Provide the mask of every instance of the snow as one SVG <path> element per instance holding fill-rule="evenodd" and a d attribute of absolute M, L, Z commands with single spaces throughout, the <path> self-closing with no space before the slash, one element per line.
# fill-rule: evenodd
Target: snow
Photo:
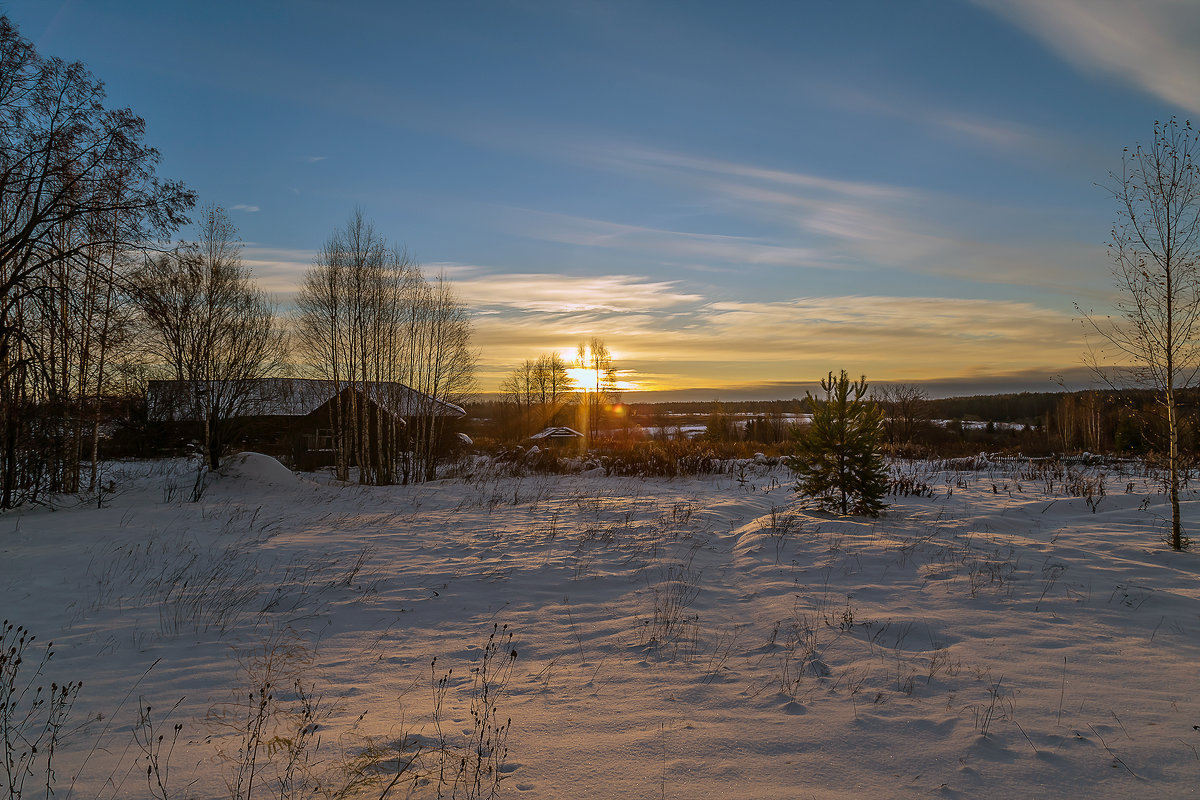
<path fill-rule="evenodd" d="M 256 484 L 264 486 L 296 486 L 301 482 L 297 475 L 273 457 L 253 452 L 242 452 L 231 457 L 220 467 L 219 476 L 224 483 L 234 482 L 237 488 L 249 490 Z"/>
<path fill-rule="evenodd" d="M 493 694 L 498 720 L 512 719 L 501 796 L 526 798 L 1191 797 L 1200 788 L 1200 589 L 1197 554 L 1172 552 L 1160 541 L 1168 513 L 1156 479 L 1138 465 L 1047 467 L 994 460 L 980 471 L 955 471 L 919 461 L 899 467 L 935 495 L 899 497 L 881 520 L 843 519 L 804 510 L 791 491 L 787 469 L 760 462 L 734 475 L 670 481 L 608 477 L 601 468 L 570 476 L 508 476 L 479 460 L 468 476 L 408 487 L 345 487 L 317 474 L 295 475 L 265 455 L 240 454 L 213 479 L 200 503 L 186 502 L 195 474 L 182 462 L 109 465 L 119 491 L 104 501 L 0 515 L 0 614 L 55 642 L 47 680 L 83 680 L 69 735 L 55 756 L 62 786 L 78 773 L 77 796 L 148 797 L 145 756 L 133 740 L 139 708 L 149 705 L 159 733 L 184 725 L 170 764 L 174 796 L 226 797 L 249 692 L 268 670 L 282 705 L 297 708 L 294 679 L 321 703 L 311 766 L 328 772 L 369 747 L 399 742 L 425 781 L 401 780 L 393 796 L 436 797 L 437 746 L 462 749 L 473 730 L 470 688 L 495 624 L 518 654 L 507 682 Z M 271 795 L 280 738 L 272 762 L 262 761 L 261 796 Z M 1188 493 L 1183 518 L 1196 519 L 1200 504 Z M 437 680 L 449 674 L 436 720 Z"/>
<path fill-rule="evenodd" d="M 234 482 L 236 488 L 252 491 L 254 485 L 271 486 L 299 486 L 300 480 L 296 474 L 272 457 L 254 452 L 241 452 L 226 461 L 218 472 L 223 482 Z"/>
<path fill-rule="evenodd" d="M 583 438 L 583 434 L 571 428 L 563 426 L 557 427 L 549 427 L 527 438 L 531 440 Z"/>

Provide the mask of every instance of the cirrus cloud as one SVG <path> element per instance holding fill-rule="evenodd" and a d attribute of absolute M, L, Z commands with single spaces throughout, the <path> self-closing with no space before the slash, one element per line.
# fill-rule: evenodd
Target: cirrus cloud
<path fill-rule="evenodd" d="M 558 274 L 513 273 L 470 276 L 461 268 L 456 270 L 455 287 L 468 305 L 486 310 L 498 307 L 528 311 L 565 313 L 596 312 L 632 313 L 696 303 L 703 300 L 703 296 L 677 291 L 678 281 L 655 281 L 628 275 L 573 276 Z"/>
<path fill-rule="evenodd" d="M 865 374 L 877 381 L 923 381 L 968 378 L 979 381 L 1019 372 L 1044 374 L 1047 380 L 1080 364 L 1083 349 L 1082 330 L 1070 313 L 1023 301 L 936 297 L 836 296 L 787 299 L 773 302 L 716 301 L 636 309 L 593 309 L 578 313 L 516 308 L 475 318 L 482 349 L 480 384 L 487 391 L 522 360 L 549 350 L 561 350 L 593 335 L 604 337 L 631 381 L 646 389 L 697 387 L 728 388 L 773 381 L 812 381 L 834 368 Z"/>
<path fill-rule="evenodd" d="M 1005 18 L 1034 35 L 1069 61 L 1086 70 L 1114 76 L 1180 108 L 1193 112 L 1200 111 L 1200 97 L 1196 90 L 1196 79 L 1200 72 L 1200 19 L 1194 3 L 1175 0 L 1020 0 L 973 0 L 979 5 Z"/>

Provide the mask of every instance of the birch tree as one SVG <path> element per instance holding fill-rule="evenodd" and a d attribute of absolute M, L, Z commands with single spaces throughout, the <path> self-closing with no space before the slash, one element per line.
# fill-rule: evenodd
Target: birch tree
<path fill-rule="evenodd" d="M 615 365 L 610 351 L 604 341 L 598 337 L 592 337 L 589 341 L 579 343 L 577 350 L 579 368 L 590 374 L 584 386 L 584 393 L 582 406 L 585 419 L 583 432 L 587 434 L 589 442 L 599 430 L 600 414 L 604 404 L 614 396 L 617 387 Z"/>
<path fill-rule="evenodd" d="M 575 383 L 570 375 L 568 362 L 557 352 L 542 353 L 537 359 L 527 359 L 507 376 L 500 385 L 500 391 L 507 405 L 511 406 L 517 424 L 519 437 L 551 425 L 558 414 L 575 395 Z"/>
<path fill-rule="evenodd" d="M 1167 490 L 1171 507 L 1170 546 L 1178 551 L 1186 546 L 1179 503 L 1182 468 L 1178 392 L 1194 383 L 1200 363 L 1200 178 L 1197 161 L 1200 140 L 1190 123 L 1173 119 L 1155 123 L 1151 143 L 1125 150 L 1120 173 L 1111 173 L 1107 188 L 1119 207 L 1108 247 L 1114 283 L 1119 294 L 1113 316 L 1084 315 L 1093 345 L 1088 357 L 1097 374 L 1112 387 L 1146 387 L 1154 392 L 1166 437 Z"/>
<path fill-rule="evenodd" d="M 360 483 L 379 484 L 425 480 L 434 477 L 445 420 L 442 403 L 453 403 L 471 388 L 475 359 L 470 347 L 470 320 L 449 283 L 440 277 L 430 282 L 403 250 L 392 247 L 358 209 L 344 227 L 334 231 L 307 272 L 297 298 L 296 327 L 299 354 L 316 377 L 329 381 L 335 393 L 331 416 L 338 479 L 349 480 L 351 465 L 358 465 Z"/>
<path fill-rule="evenodd" d="M 443 404 L 457 405 L 465 400 L 473 386 L 476 355 L 471 346 L 471 325 L 467 310 L 449 281 L 442 275 L 431 281 L 419 280 L 414 287 L 412 322 L 410 329 L 411 385 L 419 394 L 414 397 L 417 405 L 410 431 L 409 448 L 414 463 L 404 474 L 405 481 L 434 480 L 446 429 L 447 416 Z"/>
<path fill-rule="evenodd" d="M 180 383 L 176 405 L 202 426 L 202 446 L 208 469 L 217 469 L 242 417 L 259 412 L 252 406 L 262 398 L 259 380 L 278 371 L 285 354 L 284 333 L 267 296 L 254 285 L 249 269 L 243 264 L 237 231 L 223 210 L 213 205 L 203 212 L 197 239 L 172 252 L 152 257 L 130 282 L 131 293 L 140 311 L 146 330 L 145 346 L 165 376 Z"/>

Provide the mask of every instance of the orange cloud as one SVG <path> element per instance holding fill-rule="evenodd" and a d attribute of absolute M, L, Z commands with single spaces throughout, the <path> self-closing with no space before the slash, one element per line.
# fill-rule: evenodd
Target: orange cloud
<path fill-rule="evenodd" d="M 507 371 L 524 359 L 545 351 L 571 349 L 577 341 L 598 334 L 618 355 L 617 366 L 627 371 L 625 379 L 647 389 L 736 386 L 775 381 L 808 380 L 842 367 L 878 380 L 926 380 L 1003 375 L 1026 371 L 1056 374 L 1079 364 L 1084 348 L 1081 328 L 1068 312 L 1041 307 L 1031 302 L 930 297 L 839 296 L 763 302 L 721 301 L 657 312 L 609 311 L 581 314 L 525 312 L 518 315 L 499 313 L 475 319 L 482 348 L 480 388 L 490 392 Z"/>

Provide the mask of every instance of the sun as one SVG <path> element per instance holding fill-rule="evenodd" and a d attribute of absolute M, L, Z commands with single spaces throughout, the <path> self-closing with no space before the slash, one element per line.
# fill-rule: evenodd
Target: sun
<path fill-rule="evenodd" d="M 597 392 L 597 376 L 593 370 L 578 368 L 568 368 L 567 373 L 573 383 L 576 392 Z M 604 387 L 606 390 L 627 391 L 635 391 L 641 388 L 638 383 L 632 381 L 618 379 Z"/>
<path fill-rule="evenodd" d="M 619 379 L 599 388 L 595 370 L 582 367 L 575 366 L 567 368 L 567 374 L 573 382 L 576 392 L 595 392 L 601 389 L 621 391 L 635 391 L 641 388 L 637 382 L 624 379 Z M 560 355 L 565 362 L 577 365 L 579 356 L 578 350 L 561 350 Z M 617 370 L 618 375 L 627 375 L 627 371 Z M 616 353 L 610 354 L 615 362 L 618 358 Z M 601 380 L 604 375 L 600 375 Z"/>
<path fill-rule="evenodd" d="M 569 368 L 567 371 L 569 378 L 573 381 L 576 391 L 585 392 L 597 391 L 597 374 L 592 370 L 580 368 Z"/>

